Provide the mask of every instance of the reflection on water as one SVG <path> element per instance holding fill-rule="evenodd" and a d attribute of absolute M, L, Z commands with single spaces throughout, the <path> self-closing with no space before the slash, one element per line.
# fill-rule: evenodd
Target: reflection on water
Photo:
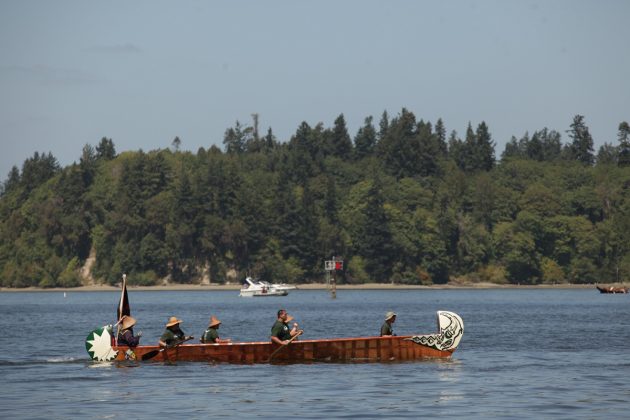
<path fill-rule="evenodd" d="M 457 360 L 448 360 L 450 361 L 436 362 L 442 364 L 436 371 L 438 379 L 442 382 L 457 382 L 461 379 L 462 369 L 461 362 Z"/>

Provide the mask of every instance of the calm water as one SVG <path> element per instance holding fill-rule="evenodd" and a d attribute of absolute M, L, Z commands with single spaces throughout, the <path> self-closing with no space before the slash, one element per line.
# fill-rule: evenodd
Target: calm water
<path fill-rule="evenodd" d="M 131 292 L 130 296 L 132 316 L 136 317 L 145 343 L 156 342 L 168 317 L 174 314 L 184 320 L 183 331 L 199 337 L 212 313 L 222 320 L 221 336 L 239 340 L 267 340 L 277 309 L 284 306 L 306 330 L 306 338 L 356 336 L 377 334 L 385 312 L 392 309 L 399 314 L 394 329 L 399 334 L 436 332 L 435 310 L 447 309 L 463 316 L 466 332 L 451 361 L 369 364 L 258 365 L 249 366 L 194 363 L 103 364 L 89 361 L 83 341 L 92 329 L 114 321 L 119 293 L 100 292 L 40 293 L 0 293 L 0 318 L 5 336 L 0 342 L 0 376 L 4 381 L 0 406 L 0 418 L 149 418 L 153 417 L 206 418 L 213 416 L 331 418 L 409 417 L 414 418 L 628 418 L 630 414 L 630 295 L 601 295 L 595 290 L 481 290 L 339 291 L 337 300 L 331 300 L 325 291 L 295 291 L 286 297 L 244 299 L 237 296 L 238 292 Z"/>

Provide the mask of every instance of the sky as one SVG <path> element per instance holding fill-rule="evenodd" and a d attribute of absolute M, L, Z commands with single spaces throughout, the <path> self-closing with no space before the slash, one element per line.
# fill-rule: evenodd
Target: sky
<path fill-rule="evenodd" d="M 112 138 L 117 151 L 168 149 L 177 135 L 181 140 L 180 150 L 196 151 L 201 147 L 222 146 L 224 131 L 238 122 L 252 124 L 252 114 L 258 114 L 261 133 L 271 127 L 279 142 L 288 141 L 302 121 L 331 127 L 336 117 L 343 113 L 352 137 L 370 114 L 377 124 L 384 110 L 394 117 L 405 107 L 420 119 L 434 123 L 441 117 L 449 133 L 455 129 L 462 138 L 469 123 L 474 127 L 485 120 L 495 143 L 498 158 L 512 136 L 520 137 L 546 127 L 561 132 L 563 142 L 569 142 L 566 132 L 575 114 L 583 115 L 597 148 L 606 142 L 617 144 L 618 123 L 630 120 L 630 0 L 491 1 L 354 0 L 284 1 L 170 1 L 0 0 L 0 180 L 5 180 L 13 164 L 18 167 L 36 152 L 52 153 L 63 167 L 79 160 L 84 144 L 97 145 L 102 137 Z"/>

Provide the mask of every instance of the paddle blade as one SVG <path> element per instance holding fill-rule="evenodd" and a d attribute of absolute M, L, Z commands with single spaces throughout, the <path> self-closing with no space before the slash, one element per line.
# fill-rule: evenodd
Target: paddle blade
<path fill-rule="evenodd" d="M 191 340 L 195 337 L 189 336 L 182 340 L 177 342 L 174 344 L 165 348 L 154 350 L 151 351 L 144 354 L 141 358 L 142 361 L 149 360 L 153 358 L 158 354 L 161 352 L 166 351 L 164 350 L 169 349 L 177 347 L 183 343 L 187 341 Z"/>
<path fill-rule="evenodd" d="M 149 360 L 153 358 L 158 354 L 159 354 L 161 350 L 153 350 L 149 352 L 148 352 L 143 355 L 142 354 L 141 360 L 144 361 Z"/>

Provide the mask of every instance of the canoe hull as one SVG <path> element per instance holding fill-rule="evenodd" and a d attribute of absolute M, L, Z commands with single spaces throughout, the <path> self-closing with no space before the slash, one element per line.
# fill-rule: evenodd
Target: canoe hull
<path fill-rule="evenodd" d="M 376 362 L 409 361 L 433 358 L 450 358 L 455 350 L 439 350 L 414 342 L 411 336 L 397 336 L 395 337 L 368 337 L 316 340 L 305 340 L 295 341 L 273 354 L 280 346 L 267 342 L 257 342 L 222 344 L 183 344 L 177 347 L 160 351 L 159 346 L 139 346 L 132 350 L 136 360 L 142 360 L 144 355 L 156 354 L 149 360 L 163 362 L 175 362 L 180 361 L 195 362 L 249 364 L 264 363 L 299 363 L 322 362 Z M 127 346 L 114 347 L 117 352 L 116 360 L 123 360 L 133 358 Z"/>
<path fill-rule="evenodd" d="M 628 288 L 626 287 L 604 287 L 596 286 L 600 293 L 607 294 L 627 294 L 628 292 Z"/>
<path fill-rule="evenodd" d="M 306 340 L 296 339 L 284 346 L 267 341 L 263 342 L 245 342 L 214 344 L 181 344 L 175 347 L 164 349 L 157 346 L 141 346 L 131 349 L 125 346 L 114 346 L 112 325 L 101 327 L 89 333 L 86 339 L 86 349 L 91 358 L 96 361 L 130 360 L 174 362 L 181 361 L 219 363 L 300 363 L 323 362 L 372 362 L 409 361 L 432 358 L 449 358 L 458 346 L 464 332 L 464 323 L 459 315 L 448 311 L 437 311 L 438 333 L 410 336 L 364 337 Z"/>

